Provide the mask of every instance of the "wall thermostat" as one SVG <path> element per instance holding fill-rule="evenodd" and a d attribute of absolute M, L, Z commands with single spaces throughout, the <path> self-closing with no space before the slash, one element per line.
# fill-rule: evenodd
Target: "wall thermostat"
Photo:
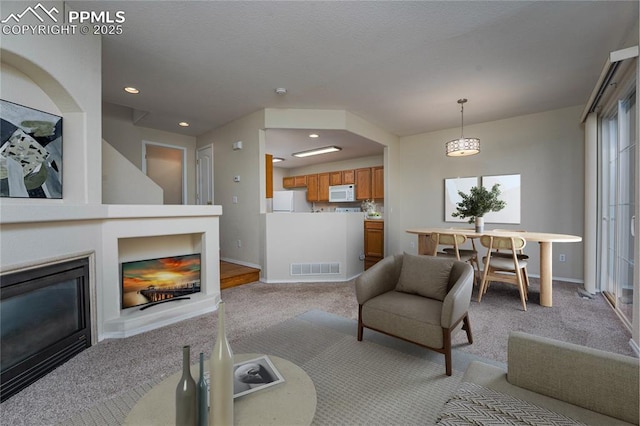
<path fill-rule="evenodd" d="M 241 150 L 242 148 L 242 141 L 238 141 L 234 142 L 232 146 L 233 146 L 233 150 Z"/>

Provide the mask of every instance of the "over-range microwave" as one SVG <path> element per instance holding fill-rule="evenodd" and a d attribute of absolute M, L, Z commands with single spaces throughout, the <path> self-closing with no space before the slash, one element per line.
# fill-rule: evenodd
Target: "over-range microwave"
<path fill-rule="evenodd" d="M 355 201 L 355 185 L 351 184 L 349 185 L 338 185 L 329 187 L 329 202 L 351 202 Z"/>

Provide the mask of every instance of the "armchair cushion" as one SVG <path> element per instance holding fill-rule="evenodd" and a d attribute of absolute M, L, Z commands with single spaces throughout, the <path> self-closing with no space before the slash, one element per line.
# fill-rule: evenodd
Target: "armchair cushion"
<path fill-rule="evenodd" d="M 444 259 L 431 256 L 415 255 L 404 253 L 402 266 L 399 279 L 395 290 L 404 293 L 415 294 L 432 299 L 443 301 L 447 293 L 449 285 L 449 276 L 455 259 Z"/>
<path fill-rule="evenodd" d="M 381 331 L 392 331 L 393 335 L 421 344 L 439 348 L 443 348 L 443 336 L 441 322 L 442 302 L 405 293 L 394 291 L 390 291 L 368 301 L 362 310 L 362 319 L 367 326 Z"/>

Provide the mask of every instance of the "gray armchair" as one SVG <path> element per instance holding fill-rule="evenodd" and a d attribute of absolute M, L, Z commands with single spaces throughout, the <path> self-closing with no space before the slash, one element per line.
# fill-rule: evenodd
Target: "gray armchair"
<path fill-rule="evenodd" d="M 468 313 L 473 286 L 474 270 L 468 263 L 450 259 L 404 253 L 387 257 L 360 275 L 356 280 L 356 295 L 359 306 L 358 323 L 358 341 L 362 341 L 364 327 L 405 340 L 445 355 L 446 375 L 452 375 L 451 356 L 451 334 L 461 326 L 466 332 L 469 343 L 473 343 Z"/>

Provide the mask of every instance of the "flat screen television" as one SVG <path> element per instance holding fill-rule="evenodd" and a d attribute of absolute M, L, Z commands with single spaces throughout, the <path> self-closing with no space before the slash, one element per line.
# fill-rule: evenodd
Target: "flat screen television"
<path fill-rule="evenodd" d="M 201 292 L 201 254 L 193 254 L 125 262 L 121 262 L 122 292 L 121 305 L 122 309 L 137 307 L 143 308 L 156 304 L 174 300 L 182 300 L 190 294 Z"/>

